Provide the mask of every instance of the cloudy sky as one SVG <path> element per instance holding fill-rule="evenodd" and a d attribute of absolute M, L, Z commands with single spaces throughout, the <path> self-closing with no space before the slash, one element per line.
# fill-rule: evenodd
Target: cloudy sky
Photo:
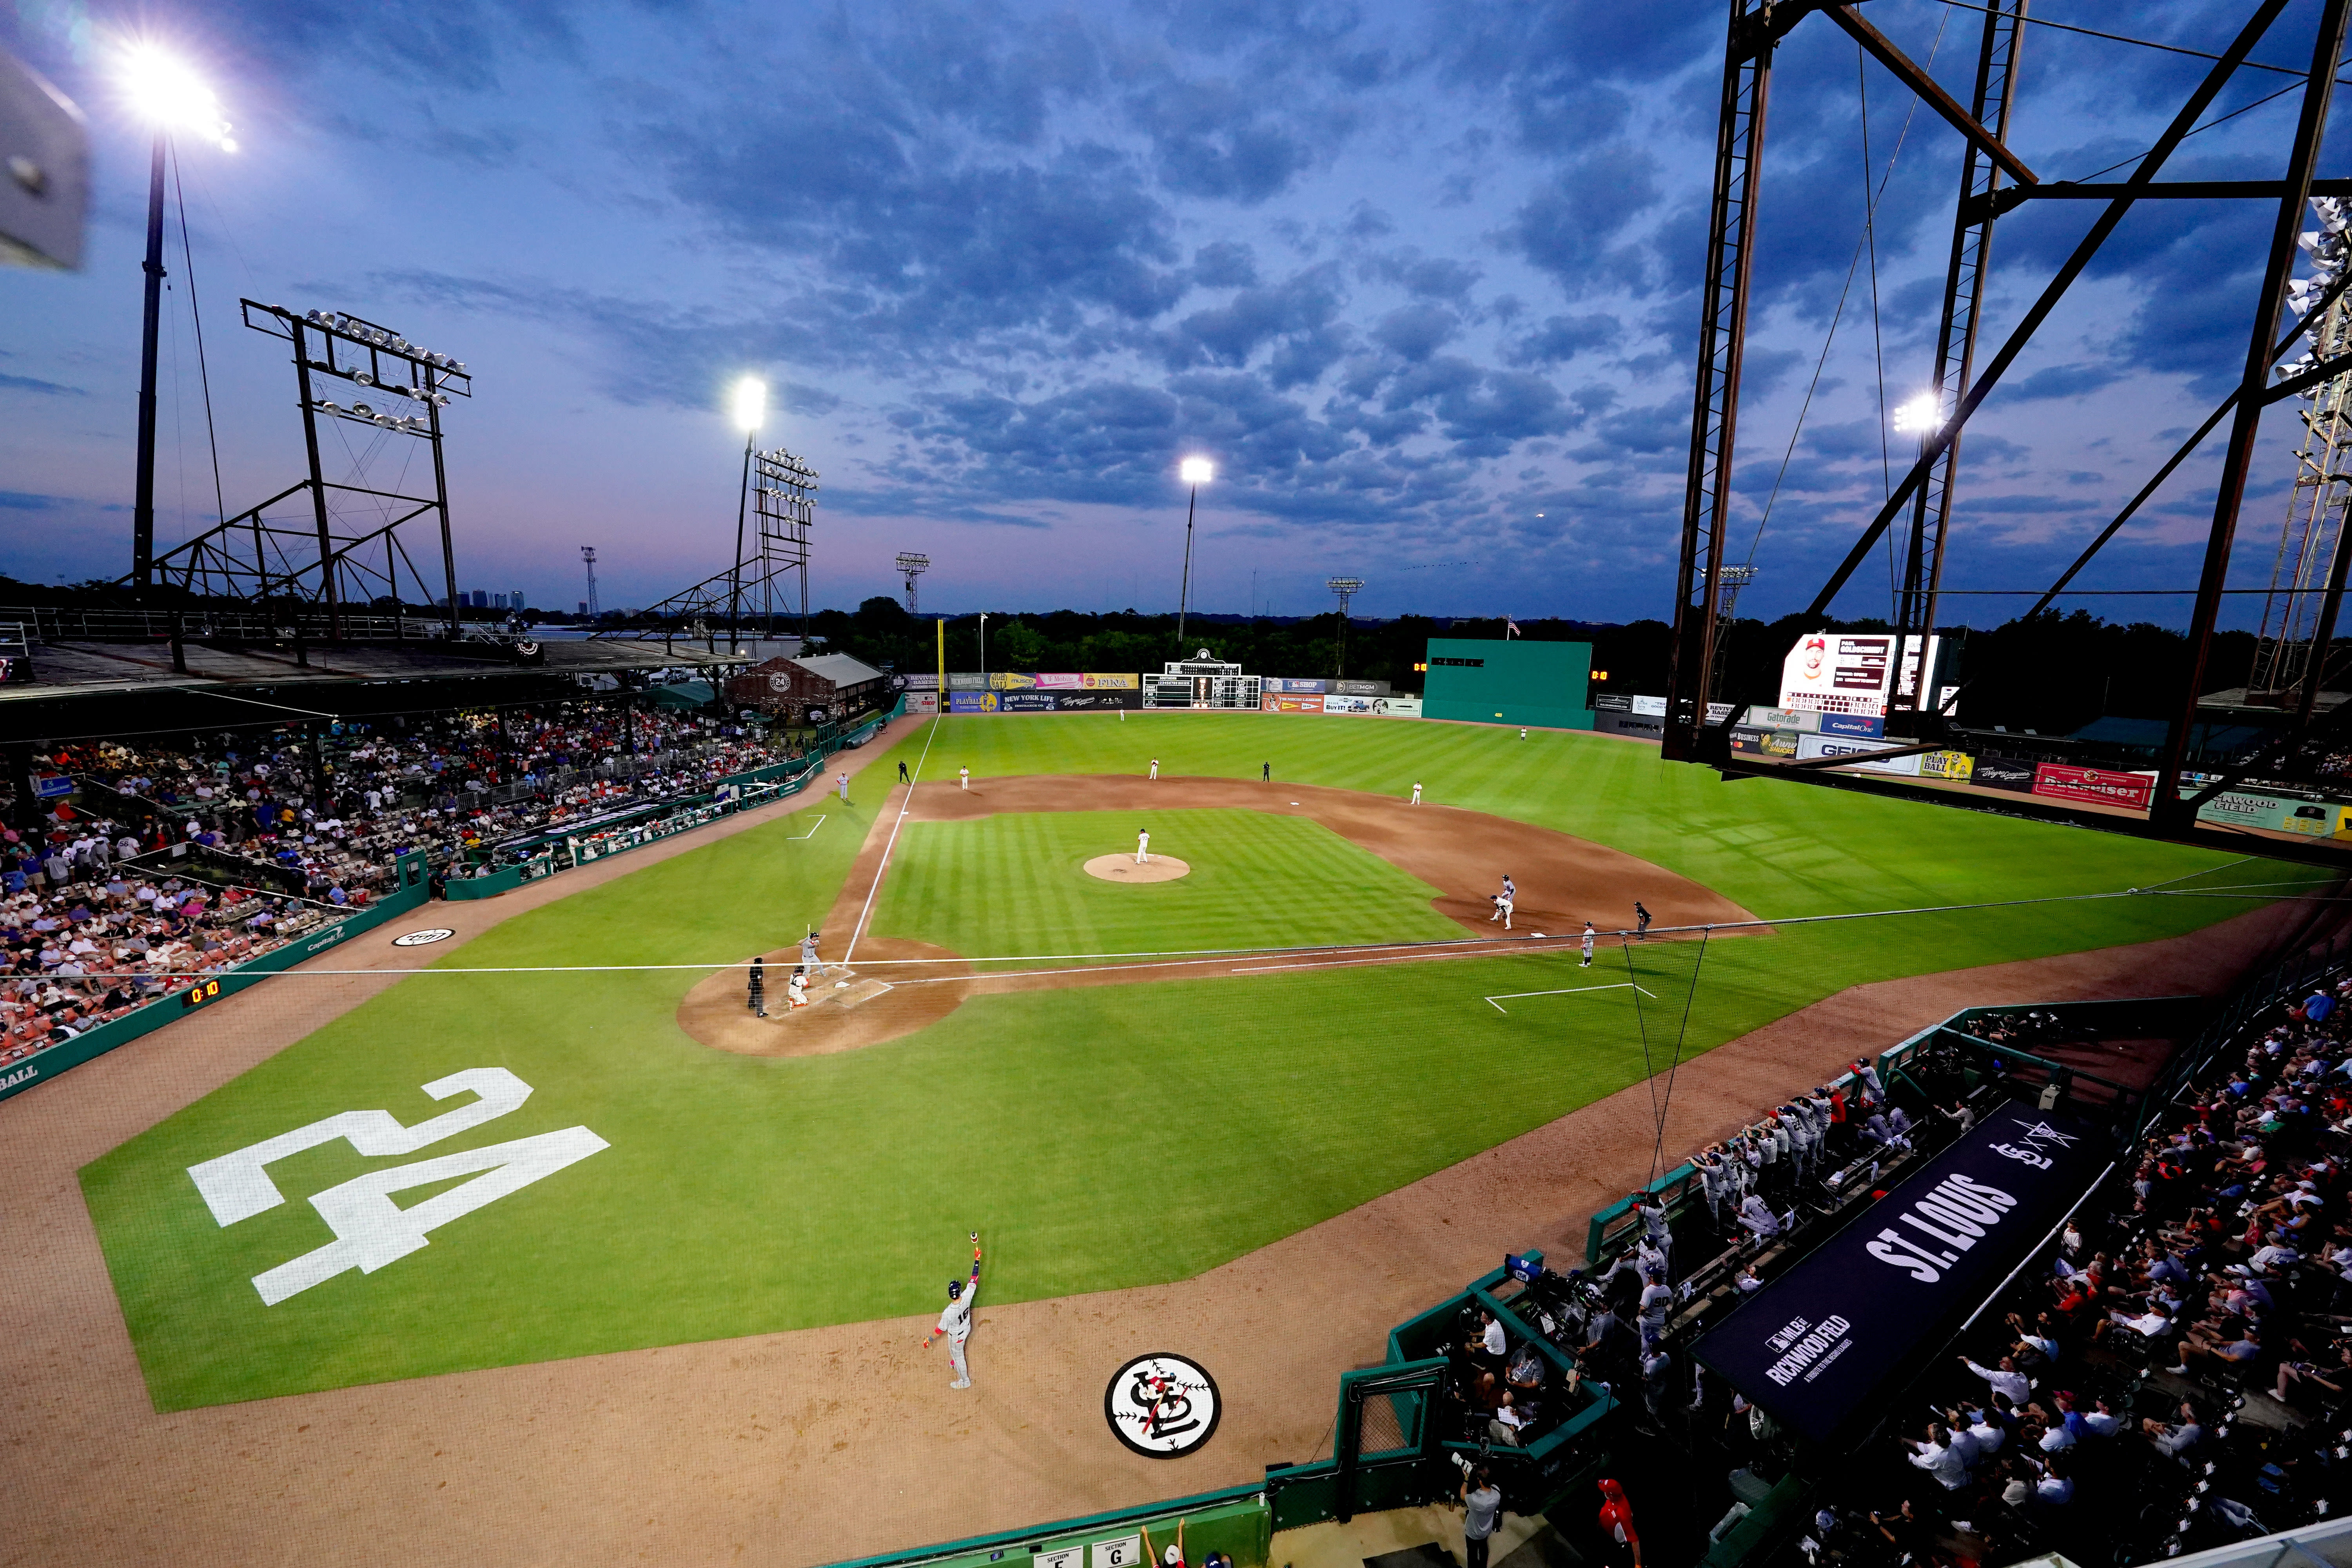
<path fill-rule="evenodd" d="M 1360 611 L 1629 618 L 1670 613 L 1724 15 L 1720 3 L 1276 4 L 730 5 L 694 0 L 437 0 L 433 5 L 163 0 L 135 7 L 9 0 L 0 38 L 88 108 L 100 183 L 85 271 L 0 274 L 0 571 L 47 580 L 128 569 L 144 141 L 110 82 L 112 47 L 133 26 L 186 53 L 219 88 L 238 150 L 185 144 L 180 167 L 226 499 L 232 513 L 300 477 L 299 434 L 283 346 L 238 324 L 237 297 L 355 312 L 469 362 L 477 395 L 446 421 L 461 584 L 568 605 L 580 596 L 579 545 L 597 546 L 606 605 L 645 604 L 720 567 L 732 539 L 740 440 L 723 416 L 728 384 L 752 371 L 777 389 L 765 433 L 823 470 L 817 598 L 837 604 L 895 589 L 894 553 L 927 551 L 926 609 L 1174 607 L 1185 514 L 1178 458 L 1208 455 L 1193 602 L 1206 610 L 1319 611 L 1335 572 L 1368 579 Z M 1742 609 L 1776 615 L 1804 605 L 1905 465 L 1881 414 L 1926 381 L 1958 167 L 1958 139 L 1825 20 L 1811 20 L 1781 49 L 1773 93 L 1732 554 L 1762 569 Z M 2259 203 L 2142 205 L 1969 431 L 1948 584 L 1982 589 L 2043 584 L 2234 381 L 2271 218 Z M 2206 68 L 2199 58 L 2037 26 L 2030 33 L 2011 143 L 2044 178 L 2084 178 L 2141 152 Z M 158 537 L 173 543 L 212 521 L 215 494 L 175 205 L 163 369 Z M 2218 437 L 2083 581 L 2105 588 L 2190 585 L 2210 514 Z M 2294 118 L 2289 76 L 2249 71 L 2168 171 L 2183 177 L 2274 177 Z M 2096 214 L 2092 203 L 2046 203 L 2001 222 L 1987 341 L 1998 342 Z M 2243 22 L 2241 5 L 2049 2 L 2038 16 L 2216 53 Z M 1965 100 L 1982 17 L 1942 0 L 1874 0 L 1869 16 Z M 2237 585 L 2268 582 L 2293 471 L 2291 412 L 2274 414 L 2242 522 Z M 2297 0 L 2254 58 L 2289 67 L 2305 59 L 2317 0 Z M 345 446 L 330 459 L 393 476 L 414 443 Z M 1886 613 L 1885 560 L 1858 573 L 1840 612 Z M 2108 616 L 2178 620 L 2185 599 L 2081 599 Z M 1947 618 L 1990 625 L 2026 600 L 1952 599 Z"/>

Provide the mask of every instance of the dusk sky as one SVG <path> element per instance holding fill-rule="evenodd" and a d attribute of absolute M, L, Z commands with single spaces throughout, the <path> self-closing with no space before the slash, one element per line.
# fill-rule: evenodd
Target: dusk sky
<path fill-rule="evenodd" d="M 476 394 L 446 421 L 461 584 L 569 608 L 582 595 L 578 546 L 596 546 L 606 606 L 645 605 L 723 566 L 733 534 L 740 438 L 724 416 L 729 384 L 750 371 L 776 387 L 763 437 L 823 470 L 815 599 L 841 606 L 896 588 L 895 552 L 927 551 L 926 610 L 1175 608 L 1185 514 L 1179 458 L 1209 456 L 1192 605 L 1207 611 L 1320 612 L 1328 574 L 1363 576 L 1358 612 L 1629 619 L 1670 614 L 1724 18 L 1721 4 L 726 5 L 449 0 L 424 5 L 165 0 L 141 7 L 11 0 L 0 39 L 88 110 L 99 172 L 87 266 L 77 275 L 0 271 L 0 571 L 44 581 L 128 571 L 146 142 L 110 82 L 115 47 L 135 29 L 184 53 L 218 89 L 238 150 L 185 142 L 181 165 L 228 510 L 235 513 L 300 477 L 299 431 L 283 345 L 238 323 L 237 298 L 356 313 L 468 362 Z M 1783 46 L 1774 85 L 1732 557 L 1762 568 L 1743 612 L 1801 608 L 1906 462 L 1887 410 L 1926 382 L 1958 167 L 1958 138 L 1818 17 Z M 2273 210 L 2261 203 L 2143 204 L 1968 433 L 1948 585 L 2041 587 L 2233 383 Z M 2203 60 L 2036 26 L 2029 34 L 2011 144 L 2044 178 L 2085 178 L 2141 153 L 2206 68 Z M 158 540 L 176 543 L 214 520 L 214 489 L 175 205 L 163 362 Z M 2108 588 L 2191 586 L 2210 510 L 2218 435 L 2083 582 Z M 2095 203 L 2044 203 L 2000 222 L 1987 353 L 2096 215 Z M 2292 92 L 2190 139 L 2168 176 L 2268 179 L 2280 173 L 2297 101 Z M 2243 5 L 2050 3 L 2034 15 L 2214 53 L 2243 22 Z M 1981 16 L 1940 0 L 1873 0 L 1866 14 L 1965 100 Z M 2267 583 L 2292 474 L 2292 403 L 2273 413 L 2243 519 L 2237 586 Z M 2299 67 L 2318 5 L 2299 0 L 2254 58 Z M 2186 599 L 2074 600 L 2111 618 L 2180 620 Z M 1858 573 L 1838 612 L 1887 614 L 1884 560 Z M 2245 71 L 2212 119 L 2291 85 L 2290 76 Z M 1945 619 L 1992 625 L 2030 600 L 1951 599 Z M 1874 289 L 1864 200 L 1880 183 Z"/>

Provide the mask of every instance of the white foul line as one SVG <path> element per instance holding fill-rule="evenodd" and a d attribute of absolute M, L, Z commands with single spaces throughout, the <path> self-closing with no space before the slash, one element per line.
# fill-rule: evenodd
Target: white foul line
<path fill-rule="evenodd" d="M 1484 998 L 1499 1012 L 1507 1016 L 1507 1010 L 1499 1006 L 1499 1000 L 1555 994 L 1581 994 L 1624 988 L 1636 989 L 1643 995 L 1656 999 L 1655 994 L 1632 983 L 1617 983 L 1602 985 L 1490 995 Z"/>
<path fill-rule="evenodd" d="M 791 841 L 798 841 L 806 839 L 813 837 L 814 832 L 819 828 L 826 818 L 824 814 L 821 814 L 807 834 L 791 836 Z"/>
<path fill-rule="evenodd" d="M 845 967 L 852 958 L 887 867 L 900 827 L 908 814 L 908 809 L 903 806 L 894 822 L 883 856 L 863 906 L 851 940 L 841 962 Z M 945 715 L 937 715 L 927 737 L 926 743 L 910 783 L 907 799 L 910 802 L 915 782 L 919 782 L 939 724 Z"/>

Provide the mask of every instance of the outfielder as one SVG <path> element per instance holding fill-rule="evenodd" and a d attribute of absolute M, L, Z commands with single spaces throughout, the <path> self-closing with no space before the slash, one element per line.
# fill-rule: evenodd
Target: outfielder
<path fill-rule="evenodd" d="M 1149 849 L 1150 835 L 1148 829 L 1139 831 L 1139 840 L 1135 857 L 1135 863 L 1139 865 L 1150 864 Z"/>
<path fill-rule="evenodd" d="M 950 1386 L 958 1390 L 971 1387 L 965 1345 L 971 1330 L 971 1313 L 981 1270 L 982 1250 L 976 1232 L 971 1234 L 974 1250 L 969 1282 L 951 1279 L 948 1284 L 949 1304 L 940 1315 L 936 1330 L 923 1340 L 924 1348 L 928 1351 L 933 1340 L 943 1336 L 948 1339 L 951 1363 L 958 1375 Z"/>
<path fill-rule="evenodd" d="M 1586 921 L 1581 936 L 1581 947 L 1582 956 L 1580 967 L 1591 967 L 1595 949 L 1596 934 L 1591 921 Z"/>

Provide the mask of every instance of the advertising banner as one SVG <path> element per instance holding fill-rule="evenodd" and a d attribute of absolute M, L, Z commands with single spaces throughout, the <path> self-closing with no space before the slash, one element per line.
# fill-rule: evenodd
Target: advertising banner
<path fill-rule="evenodd" d="M 1595 712 L 1628 713 L 1632 711 L 1633 699 L 1629 694 L 1595 692 L 1591 698 L 1591 706 Z"/>
<path fill-rule="evenodd" d="M 1038 678 L 1032 673 L 1011 671 L 990 671 L 987 677 L 988 689 L 1000 691 L 1034 689 L 1038 684 Z"/>
<path fill-rule="evenodd" d="M 1748 727 L 1763 730 L 1785 730 L 1801 732 L 1819 731 L 1821 716 L 1817 711 L 1751 706 L 1747 710 L 1745 721 Z"/>
<path fill-rule="evenodd" d="M 1648 696 L 1635 695 L 1631 700 L 1631 711 L 1634 716 L 1664 720 L 1667 711 L 1667 699 L 1662 696 Z"/>
<path fill-rule="evenodd" d="M 1875 752 L 1895 749 L 1895 742 L 1816 734 L 1800 734 L 1797 753 L 1800 760 L 1825 757 L 1865 757 Z M 1901 776 L 1919 776 L 1921 758 L 1916 754 L 1885 761 L 1855 763 L 1855 770 Z"/>
<path fill-rule="evenodd" d="M 2140 808 L 2146 808 L 2150 805 L 2154 784 L 2153 775 L 2045 763 L 2037 765 L 2032 794 L 2050 798 Z"/>
<path fill-rule="evenodd" d="M 897 690 L 935 692 L 940 689 L 939 674 L 933 671 L 899 675 L 893 678 L 893 684 Z"/>
<path fill-rule="evenodd" d="M 1325 698 L 1318 695 L 1262 695 L 1262 710 L 1270 713 L 1321 713 L 1324 710 Z"/>
<path fill-rule="evenodd" d="M 1267 694 L 1324 694 L 1331 684 L 1326 679 L 1268 677 L 1262 679 L 1261 691 Z"/>
<path fill-rule="evenodd" d="M 1819 714 L 1816 728 L 1819 733 L 1854 738 L 1878 738 L 1884 735 L 1884 719 L 1876 716 L 1825 712 Z"/>
<path fill-rule="evenodd" d="M 1947 751 L 1924 754 L 1920 759 L 1920 773 L 1922 776 L 1965 782 L 1972 778 L 1973 759 L 1965 752 Z"/>
<path fill-rule="evenodd" d="M 1324 697 L 1322 711 L 1328 715 L 1421 717 L 1422 700 L 1416 696 L 1381 695 L 1347 695 L 1334 694 Z"/>
<path fill-rule="evenodd" d="M 1056 710 L 1060 699 L 1057 693 L 1030 691 L 1009 691 L 996 694 L 998 712 L 1034 712 Z"/>
<path fill-rule="evenodd" d="M 2020 1266 L 2108 1163 L 2088 1125 L 2014 1101 L 2001 1107 L 1874 1205 L 1867 1218 L 1848 1227 L 1749 1299 L 1693 1348 L 1696 1358 L 1781 1424 L 1817 1442 L 1830 1442 L 1916 1371 L 1916 1358 L 1932 1351 Z"/>
<path fill-rule="evenodd" d="M 1056 709 L 1060 711 L 1086 711 L 1140 709 L 1142 694 L 1139 689 L 1056 693 Z"/>
<path fill-rule="evenodd" d="M 1732 731 L 1731 748 L 1736 752 L 1789 759 L 1796 757 L 1801 732 L 1794 731 L 1741 728 Z"/>
<path fill-rule="evenodd" d="M 1337 679 L 1330 683 L 1328 690 L 1348 696 L 1380 697 L 1390 694 L 1392 686 L 1388 680 Z"/>
<path fill-rule="evenodd" d="M 940 710 L 940 695 L 934 690 L 910 691 L 905 695 L 905 711 L 909 714 L 936 714 Z"/>
<path fill-rule="evenodd" d="M 2036 763 L 1982 754 L 1973 754 L 1970 782 L 1979 785 L 2019 793 L 2032 793 L 2035 783 Z"/>
<path fill-rule="evenodd" d="M 948 688 L 950 692 L 961 691 L 981 691 L 988 689 L 988 679 L 983 673 L 975 671 L 950 671 L 948 677 Z"/>
<path fill-rule="evenodd" d="M 1135 673 L 1083 672 L 1079 677 L 1080 689 L 1090 691 L 1125 690 L 1140 692 L 1141 687 L 1140 676 Z"/>
<path fill-rule="evenodd" d="M 1638 717 L 1628 711 L 1595 710 L 1594 727 L 1597 731 L 1654 739 L 1662 738 L 1664 726 L 1663 718 Z"/>
<path fill-rule="evenodd" d="M 2352 805 L 2325 796 L 2237 789 L 2218 795 L 2197 810 L 2200 822 L 2325 838 L 2352 837 Z"/>
<path fill-rule="evenodd" d="M 1733 704 L 1720 702 L 1711 702 L 1706 705 L 1705 722 L 1711 725 L 1719 724 L 1731 715 Z"/>
<path fill-rule="evenodd" d="M 949 697 L 950 713 L 992 713 L 998 710 L 999 694 L 992 691 L 950 690 Z"/>

